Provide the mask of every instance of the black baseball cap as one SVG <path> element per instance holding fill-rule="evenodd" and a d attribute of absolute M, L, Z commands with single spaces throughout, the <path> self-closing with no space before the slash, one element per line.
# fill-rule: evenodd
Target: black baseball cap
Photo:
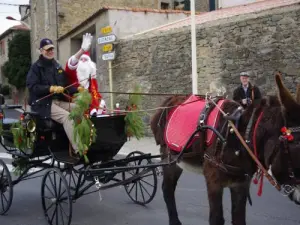
<path fill-rule="evenodd" d="M 40 48 L 42 48 L 46 50 L 51 49 L 49 48 L 54 48 L 55 46 L 53 44 L 52 40 L 48 39 L 49 38 L 45 38 L 41 40 L 40 43 Z"/>

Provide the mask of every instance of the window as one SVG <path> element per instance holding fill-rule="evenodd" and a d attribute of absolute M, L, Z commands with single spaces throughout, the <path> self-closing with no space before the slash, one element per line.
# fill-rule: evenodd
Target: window
<path fill-rule="evenodd" d="M 161 9 L 163 9 L 164 10 L 169 9 L 169 3 L 161 2 Z"/>

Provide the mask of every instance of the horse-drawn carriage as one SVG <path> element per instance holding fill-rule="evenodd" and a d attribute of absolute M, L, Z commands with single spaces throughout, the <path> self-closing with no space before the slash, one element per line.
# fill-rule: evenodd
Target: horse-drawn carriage
<path fill-rule="evenodd" d="M 132 152 L 122 159 L 114 159 L 114 158 L 127 140 L 127 136 L 125 130 L 124 114 L 118 115 L 112 115 L 105 117 L 90 117 L 97 131 L 97 136 L 96 140 L 90 147 L 87 154 L 89 162 L 85 162 L 82 157 L 76 157 L 69 152 L 69 141 L 61 124 L 59 124 L 51 120 L 46 120 L 40 119 L 38 113 L 25 111 L 21 114 L 22 120 L 17 120 L 6 118 L 3 113 L 3 110 L 21 108 L 21 106 L 15 105 L 4 105 L 2 101 L 1 110 L 1 121 L 2 127 L 1 144 L 12 157 L 14 161 L 13 164 L 23 165 L 22 171 L 14 181 L 4 161 L 0 160 L 0 215 L 5 214 L 10 208 L 13 197 L 13 186 L 17 184 L 21 181 L 33 178 L 38 173 L 45 171 L 43 175 L 41 192 L 42 202 L 45 217 L 49 224 L 70 224 L 72 216 L 72 203 L 83 195 L 107 189 L 119 186 L 124 186 L 127 193 L 132 201 L 138 204 L 144 205 L 152 201 L 156 193 L 157 187 L 157 165 L 151 163 L 151 159 L 160 156 L 153 156 L 136 151 Z M 28 146 L 26 151 L 16 148 L 15 141 L 12 131 L 12 127 L 19 122 L 21 122 L 26 134 Z M 88 192 L 92 187 L 96 187 L 96 190 Z M 32 168 L 39 168 L 33 171 Z"/>

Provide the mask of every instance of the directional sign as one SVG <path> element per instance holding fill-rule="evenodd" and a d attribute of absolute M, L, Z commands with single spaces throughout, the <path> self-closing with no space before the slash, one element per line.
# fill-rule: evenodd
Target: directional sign
<path fill-rule="evenodd" d="M 103 44 L 102 51 L 105 52 L 109 52 L 113 50 L 113 44 L 105 44 L 104 46 Z"/>
<path fill-rule="evenodd" d="M 102 60 L 106 61 L 110 60 L 114 60 L 115 58 L 115 52 L 109 52 L 111 53 L 106 53 L 102 55 Z"/>
<path fill-rule="evenodd" d="M 112 27 L 111 26 L 108 26 L 101 28 L 101 33 L 103 34 L 107 34 L 112 32 Z"/>
<path fill-rule="evenodd" d="M 98 44 L 102 44 L 109 43 L 116 41 L 116 37 L 113 33 L 112 35 L 109 35 L 101 37 L 98 38 Z"/>

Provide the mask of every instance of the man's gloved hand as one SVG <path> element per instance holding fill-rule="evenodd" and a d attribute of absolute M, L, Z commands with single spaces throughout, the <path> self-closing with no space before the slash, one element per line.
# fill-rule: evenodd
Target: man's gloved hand
<path fill-rule="evenodd" d="M 83 92 L 85 89 L 81 86 L 80 86 L 77 88 L 78 92 Z"/>
<path fill-rule="evenodd" d="M 83 35 L 82 43 L 81 47 L 84 51 L 88 51 L 90 49 L 93 37 L 90 33 L 85 33 L 87 34 Z"/>
<path fill-rule="evenodd" d="M 64 87 L 60 86 L 50 86 L 50 92 L 53 93 L 63 93 L 64 91 Z"/>
<path fill-rule="evenodd" d="M 247 103 L 247 99 L 242 99 L 242 104 L 246 105 Z"/>

